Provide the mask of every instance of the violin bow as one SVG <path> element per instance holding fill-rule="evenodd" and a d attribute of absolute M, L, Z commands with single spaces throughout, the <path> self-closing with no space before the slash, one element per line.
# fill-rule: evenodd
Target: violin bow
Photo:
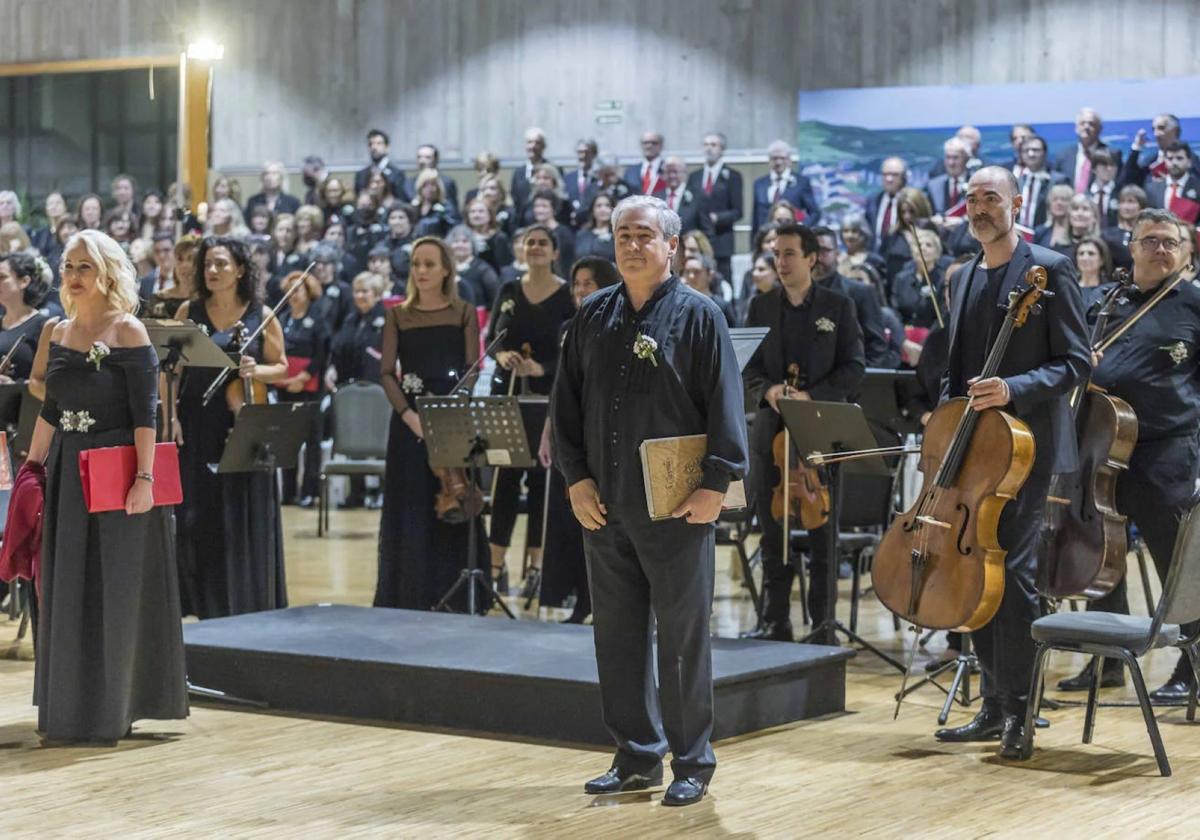
<path fill-rule="evenodd" d="M 931 301 L 939 327 L 945 329 L 945 324 L 937 298 L 937 294 L 930 277 L 929 270 L 921 249 L 919 237 L 914 224 L 910 221 L 906 224 L 912 237 L 916 252 L 918 264 L 921 270 L 922 276 L 929 291 Z"/>

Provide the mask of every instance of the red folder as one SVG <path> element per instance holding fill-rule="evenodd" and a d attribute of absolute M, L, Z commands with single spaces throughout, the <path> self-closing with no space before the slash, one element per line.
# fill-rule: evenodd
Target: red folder
<path fill-rule="evenodd" d="M 136 448 L 132 445 L 83 450 L 79 455 L 80 477 L 85 503 L 90 513 L 124 510 L 127 495 L 134 482 L 137 469 Z M 173 441 L 155 444 L 153 499 L 155 506 L 175 505 L 183 501 L 177 448 Z"/>
<path fill-rule="evenodd" d="M 296 377 L 300 372 L 306 372 L 311 362 L 311 358 L 289 355 L 287 358 L 288 367 L 287 374 L 288 378 Z M 319 383 L 317 377 L 311 376 L 304 384 L 301 392 L 316 393 Z"/>
<path fill-rule="evenodd" d="M 1178 196 L 1170 201 L 1170 205 L 1167 209 L 1179 218 L 1190 224 L 1195 224 L 1200 218 L 1200 202 L 1180 196 Z"/>

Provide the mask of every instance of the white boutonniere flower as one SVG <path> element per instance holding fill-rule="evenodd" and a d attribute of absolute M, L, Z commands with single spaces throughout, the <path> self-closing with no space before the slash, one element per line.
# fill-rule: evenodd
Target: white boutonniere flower
<path fill-rule="evenodd" d="M 500 312 L 504 314 L 512 312 L 515 308 L 515 300 L 511 298 L 504 300 L 500 307 Z"/>
<path fill-rule="evenodd" d="M 413 373 L 407 373 L 402 376 L 401 384 L 402 390 L 407 394 L 412 394 L 421 393 L 424 389 L 423 382 L 419 376 Z"/>
<path fill-rule="evenodd" d="M 636 337 L 633 346 L 633 351 L 635 356 L 640 359 L 649 361 L 657 368 L 657 360 L 655 354 L 658 348 L 658 344 L 653 338 L 639 333 Z"/>
<path fill-rule="evenodd" d="M 311 316 L 306 316 L 302 321 L 302 325 L 306 328 L 312 328 L 315 322 Z"/>
<path fill-rule="evenodd" d="M 210 331 L 208 326 L 204 324 L 197 324 L 198 329 L 206 336 L 210 336 Z"/>
<path fill-rule="evenodd" d="M 63 431 L 86 433 L 96 422 L 86 410 L 76 411 L 65 410 L 60 414 L 60 425 Z"/>
<path fill-rule="evenodd" d="M 1187 345 L 1182 341 L 1177 341 L 1172 344 L 1162 346 L 1157 349 L 1167 351 L 1174 364 L 1178 365 L 1187 359 L 1189 355 L 1189 351 Z"/>
<path fill-rule="evenodd" d="M 382 328 L 385 324 L 385 320 L 384 316 L 378 316 L 372 321 L 373 328 L 378 329 Z"/>
<path fill-rule="evenodd" d="M 819 333 L 834 332 L 836 327 L 835 323 L 830 319 L 826 317 L 822 317 L 815 321 L 815 327 Z"/>
<path fill-rule="evenodd" d="M 87 360 L 94 365 L 99 372 L 103 359 L 110 355 L 110 348 L 102 342 L 93 342 L 92 346 L 87 355 Z"/>
<path fill-rule="evenodd" d="M 336 299 L 340 297 L 340 288 L 336 285 L 332 284 L 324 289 L 323 294 L 328 297 Z"/>
<path fill-rule="evenodd" d="M 693 193 L 689 190 L 685 190 L 683 194 L 683 202 L 688 203 L 692 202 L 693 198 Z"/>

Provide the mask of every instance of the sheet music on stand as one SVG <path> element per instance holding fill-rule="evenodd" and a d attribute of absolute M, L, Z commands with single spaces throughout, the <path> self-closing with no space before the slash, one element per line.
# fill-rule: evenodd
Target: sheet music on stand
<path fill-rule="evenodd" d="M 529 468 L 537 465 L 529 446 L 525 425 L 521 417 L 520 398 L 513 396 L 473 397 L 450 396 L 443 397 L 428 396 L 417 399 L 430 465 L 437 467 L 464 467 L 472 458 L 473 442 L 479 442 L 482 463 L 492 466 Z"/>

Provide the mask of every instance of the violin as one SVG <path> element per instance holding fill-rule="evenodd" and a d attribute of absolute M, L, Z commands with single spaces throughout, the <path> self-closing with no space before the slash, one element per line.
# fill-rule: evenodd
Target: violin
<path fill-rule="evenodd" d="M 1126 470 L 1138 436 L 1137 416 L 1129 404 L 1092 384 L 1090 380 L 1071 393 L 1070 402 L 1078 440 L 1079 470 L 1072 474 L 1055 476 L 1048 494 L 1039 556 L 1037 587 L 1048 598 L 1086 597 L 1094 600 L 1110 593 L 1125 574 L 1127 546 L 1126 517 L 1117 512 L 1115 493 L 1120 472 Z M 1128 291 L 1129 276 L 1124 272 L 1103 302 L 1089 342 L 1093 350 L 1097 349 L 1117 299 Z"/>
<path fill-rule="evenodd" d="M 789 459 L 790 437 L 785 429 L 775 435 L 772 445 L 773 462 L 780 478 L 772 491 L 771 514 L 775 520 L 782 522 L 784 513 L 785 482 L 790 505 L 789 518 L 800 522 L 805 531 L 821 527 L 828 522 L 830 506 L 829 488 L 823 483 L 818 468 L 801 464 L 798 459 Z M 799 364 L 793 363 L 788 367 L 785 391 L 785 397 L 789 389 L 798 390 Z M 784 470 L 786 466 L 789 471 L 785 481 Z M 795 460 L 795 465 L 790 464 L 788 460 Z"/>
<path fill-rule="evenodd" d="M 996 408 L 976 412 L 971 397 L 945 401 L 932 412 L 924 431 L 919 466 L 924 482 L 913 507 L 893 520 L 879 545 L 873 561 L 872 578 L 877 595 L 889 610 L 919 627 L 975 631 L 990 621 L 999 607 L 1004 593 L 1005 552 L 998 542 L 998 525 L 1004 505 L 1017 494 L 1033 468 L 1035 449 L 1034 439 L 1026 423 Z M 1026 273 L 1023 284 L 1010 293 L 1005 318 L 980 374 L 981 380 L 995 376 L 1015 330 L 1024 325 L 1031 310 L 1045 292 L 1048 279 L 1045 268 L 1036 265 Z"/>
<path fill-rule="evenodd" d="M 466 469 L 439 467 L 431 469 L 439 482 L 439 489 L 435 496 L 435 514 L 439 520 L 448 524 L 462 524 L 481 514 L 484 504 L 484 499 L 481 488 L 469 481 Z"/>
<path fill-rule="evenodd" d="M 228 384 L 225 390 L 226 403 L 230 411 L 236 415 L 244 405 L 267 404 L 267 385 L 249 377 L 242 377 Z M 239 363 L 242 354 L 253 339 L 247 339 L 246 325 L 239 319 L 232 328 L 231 345 L 238 348 L 237 352 L 228 354 Z"/>

